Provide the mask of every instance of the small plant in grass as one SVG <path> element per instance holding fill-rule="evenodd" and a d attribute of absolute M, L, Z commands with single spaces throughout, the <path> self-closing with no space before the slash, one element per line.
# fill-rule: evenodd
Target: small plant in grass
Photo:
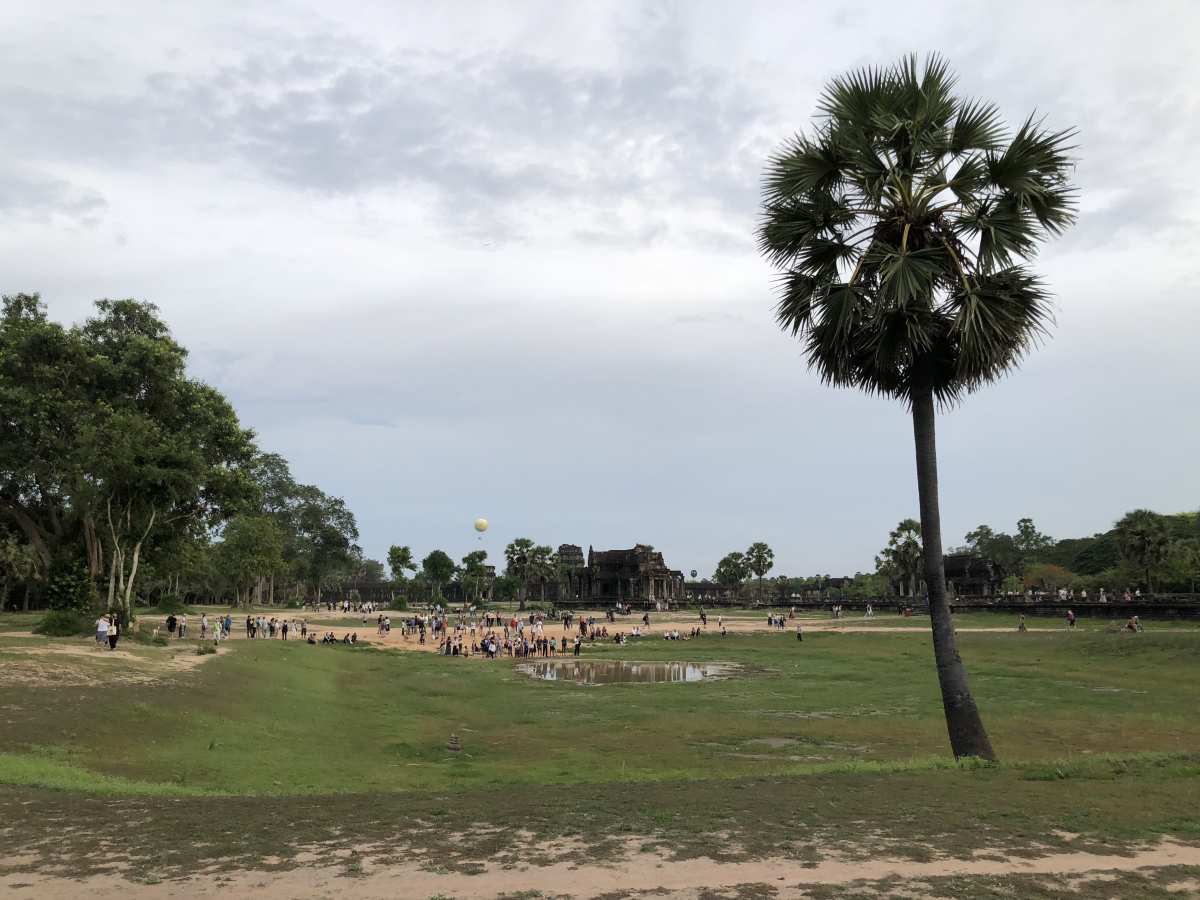
<path fill-rule="evenodd" d="M 166 637 L 160 634 L 156 634 L 151 626 L 145 625 L 141 625 L 131 632 L 132 639 L 139 644 L 151 646 L 167 646 L 169 642 Z"/>
<path fill-rule="evenodd" d="M 217 650 L 215 644 L 207 642 L 199 642 L 196 647 L 196 654 L 201 656 L 205 655 L 216 654 Z"/>

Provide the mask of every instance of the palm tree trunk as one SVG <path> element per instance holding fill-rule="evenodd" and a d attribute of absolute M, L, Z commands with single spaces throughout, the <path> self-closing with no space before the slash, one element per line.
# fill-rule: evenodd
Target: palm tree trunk
<path fill-rule="evenodd" d="M 995 755 L 969 687 L 966 670 L 958 651 L 949 607 L 946 596 L 939 510 L 934 401 L 931 387 L 914 389 L 912 404 L 925 579 L 928 593 L 935 659 L 951 747 L 956 758 L 973 757 L 994 760 Z"/>

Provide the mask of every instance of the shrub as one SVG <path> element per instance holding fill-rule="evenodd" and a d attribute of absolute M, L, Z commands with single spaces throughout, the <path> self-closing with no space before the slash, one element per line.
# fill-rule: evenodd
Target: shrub
<path fill-rule="evenodd" d="M 205 641 L 197 643 L 195 654 L 201 656 L 205 655 L 216 654 L 217 650 L 215 644 Z"/>
<path fill-rule="evenodd" d="M 165 615 L 173 613 L 185 613 L 189 611 L 187 604 L 175 597 L 165 596 L 157 602 L 156 608 L 158 612 Z"/>
<path fill-rule="evenodd" d="M 95 629 L 94 623 L 90 616 L 74 610 L 62 609 L 51 609 L 32 629 L 34 633 L 48 636 L 67 637 L 93 634 Z"/>
<path fill-rule="evenodd" d="M 50 570 L 47 582 L 46 593 L 50 609 L 56 611 L 73 612 L 85 618 L 98 606 L 95 588 L 84 567 L 76 562 L 65 560 L 56 560 Z"/>

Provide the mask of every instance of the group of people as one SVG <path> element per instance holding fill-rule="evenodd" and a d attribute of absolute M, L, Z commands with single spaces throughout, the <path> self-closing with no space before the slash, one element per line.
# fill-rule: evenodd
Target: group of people
<path fill-rule="evenodd" d="M 269 639 L 278 637 L 283 640 L 287 640 L 290 636 L 304 638 L 308 636 L 307 620 L 297 621 L 259 615 L 247 615 L 245 622 L 246 637 L 252 639 Z"/>
<path fill-rule="evenodd" d="M 119 639 L 120 631 L 120 621 L 118 616 L 110 613 L 100 616 L 95 623 L 95 638 L 98 649 L 103 649 L 106 645 L 109 650 L 115 650 Z"/>
<path fill-rule="evenodd" d="M 1131 615 L 1121 630 L 1137 633 L 1144 630 L 1138 615 Z M 1075 630 L 1077 622 L 1076 612 L 1068 608 L 1065 618 L 1066 626 L 1068 630 Z M 1028 631 L 1025 613 L 1020 613 L 1018 621 L 1018 631 L 1023 633 Z"/>
<path fill-rule="evenodd" d="M 319 642 L 317 641 L 315 632 L 307 634 L 307 643 L 311 645 L 315 645 L 319 643 L 324 645 L 331 644 L 357 645 L 358 641 L 358 637 L 356 632 L 347 633 L 339 640 L 331 630 L 323 634 Z"/>

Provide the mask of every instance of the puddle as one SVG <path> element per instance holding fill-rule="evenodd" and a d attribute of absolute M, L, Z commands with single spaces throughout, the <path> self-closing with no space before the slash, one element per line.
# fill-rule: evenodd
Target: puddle
<path fill-rule="evenodd" d="M 523 674 L 542 680 L 572 682 L 579 684 L 672 683 L 686 683 L 727 678 L 741 670 L 739 666 L 728 663 L 652 662 L 635 662 L 623 660 L 542 660 L 518 663 L 514 668 Z"/>

